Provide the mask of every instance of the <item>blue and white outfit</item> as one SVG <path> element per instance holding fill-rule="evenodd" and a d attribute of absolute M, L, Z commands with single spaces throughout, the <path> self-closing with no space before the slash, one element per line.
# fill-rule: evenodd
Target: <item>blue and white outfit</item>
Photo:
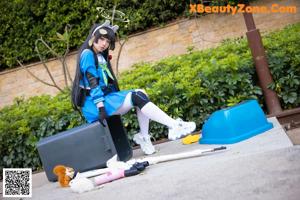
<path fill-rule="evenodd" d="M 140 128 L 140 132 L 134 135 L 133 140 L 140 145 L 145 154 L 151 154 L 155 152 L 155 149 L 151 142 L 149 131 L 149 125 L 150 119 L 165 125 L 170 129 L 168 135 L 169 139 L 174 140 L 195 130 L 196 126 L 194 122 L 184 122 L 180 119 L 174 120 L 158 107 L 150 101 L 145 91 L 137 89 L 135 90 L 127 90 L 119 91 L 117 81 L 112 73 L 109 61 L 106 60 L 101 53 L 94 54 L 101 51 L 95 50 L 93 45 L 99 45 L 99 38 L 107 38 L 110 42 L 109 47 L 112 51 L 115 46 L 115 34 L 118 27 L 110 25 L 109 21 L 107 21 L 100 25 L 94 25 L 81 49 L 85 49 L 79 54 L 74 82 L 72 88 L 72 102 L 75 109 L 81 108 L 81 111 L 88 123 L 94 122 L 98 120 L 104 126 L 103 121 L 108 117 L 114 115 L 123 115 L 133 108 L 135 107 Z M 102 53 L 107 55 L 108 49 L 102 52 Z"/>
<path fill-rule="evenodd" d="M 85 100 L 84 105 L 82 108 L 82 112 L 84 116 L 89 123 L 99 120 L 99 114 L 98 109 L 96 105 L 102 101 L 104 104 L 105 110 L 108 116 L 112 115 L 120 108 L 124 101 L 128 93 L 132 91 L 132 90 L 117 91 L 117 90 L 114 86 L 109 84 L 109 79 L 114 79 L 114 78 L 107 67 L 107 62 L 101 54 L 97 54 L 98 62 L 98 68 L 95 65 L 94 53 L 89 49 L 85 49 L 82 53 L 80 59 L 80 70 L 83 75 L 83 79 L 80 83 L 81 87 L 84 87 L 90 91 Z M 87 71 L 99 80 L 98 87 L 90 89 L 88 80 L 86 76 Z M 107 95 L 105 91 L 109 85 L 111 90 Z"/>

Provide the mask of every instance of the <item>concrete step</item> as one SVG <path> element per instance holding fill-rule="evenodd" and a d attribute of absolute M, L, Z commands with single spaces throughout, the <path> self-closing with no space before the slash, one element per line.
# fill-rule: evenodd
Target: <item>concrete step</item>
<path fill-rule="evenodd" d="M 143 174 L 118 180 L 104 185 L 99 189 L 81 194 L 74 193 L 68 188 L 62 188 L 56 183 L 48 182 L 45 173 L 33 174 L 33 195 L 31 199 L 44 200 L 73 200 L 100 199 L 104 198 L 108 200 L 119 199 L 143 199 L 147 200 L 160 199 L 175 199 L 181 200 L 202 199 L 297 199 L 300 195 L 300 191 L 298 187 L 300 183 L 300 146 L 294 146 L 276 118 L 267 119 L 274 124 L 274 128 L 256 136 L 235 144 L 226 145 L 226 150 L 193 158 L 167 162 L 149 166 Z M 164 155 L 191 151 L 197 149 L 206 149 L 220 146 L 222 145 L 204 145 L 196 143 L 189 145 L 183 145 L 180 140 L 155 145 L 158 153 L 151 156 Z M 134 151 L 134 158 L 141 158 L 144 156 L 139 148 Z"/>

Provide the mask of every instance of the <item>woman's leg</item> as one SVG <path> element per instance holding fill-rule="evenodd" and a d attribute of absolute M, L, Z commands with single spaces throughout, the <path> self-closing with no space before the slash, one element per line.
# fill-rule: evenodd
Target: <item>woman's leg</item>
<path fill-rule="evenodd" d="M 169 139 L 174 140 L 186 135 L 192 132 L 196 129 L 196 124 L 193 122 L 185 122 L 180 119 L 174 120 L 176 119 L 173 119 L 158 107 L 149 100 L 147 95 L 142 91 L 139 90 L 132 94 L 132 101 L 134 105 L 135 106 L 140 108 L 142 113 L 143 114 L 150 119 L 165 125 L 169 127 L 169 131 L 168 136 Z"/>
<path fill-rule="evenodd" d="M 138 107 L 136 107 L 137 117 L 140 129 L 140 132 L 134 135 L 133 140 L 138 144 L 142 147 L 141 148 L 145 154 L 153 154 L 155 151 L 155 149 L 151 142 L 151 140 L 149 134 L 149 123 L 150 121 L 148 117 L 144 115 Z M 123 115 L 127 113 L 128 111 L 134 107 L 132 104 L 132 93 L 128 93 L 128 94 L 125 99 L 124 102 L 120 108 L 113 114 L 119 114 Z"/>
<path fill-rule="evenodd" d="M 148 117 L 143 114 L 139 108 L 136 108 L 137 117 L 140 128 L 140 133 L 145 136 L 148 135 L 149 135 L 149 125 L 150 121 Z"/>
<path fill-rule="evenodd" d="M 138 121 L 140 128 L 140 133 L 145 136 L 147 136 L 149 133 L 149 123 L 150 121 L 148 117 L 144 115 L 138 107 L 136 107 L 136 110 Z M 134 107 L 131 102 L 132 95 L 131 91 L 125 98 L 125 99 L 122 105 L 114 114 L 124 115 L 125 114 L 131 109 Z"/>
<path fill-rule="evenodd" d="M 143 106 L 141 110 L 142 113 L 146 116 L 152 120 L 153 120 L 164 125 L 168 126 L 169 128 L 172 127 L 177 124 L 177 121 L 172 118 L 163 111 L 157 106 L 151 102 L 149 102 Z"/>
<path fill-rule="evenodd" d="M 145 91 L 140 89 L 136 89 L 131 98 L 134 105 L 140 109 L 143 115 L 144 115 L 150 119 L 167 126 L 170 127 L 171 127 L 178 122 L 170 117 L 163 111 L 158 107 L 150 101 Z"/>
<path fill-rule="evenodd" d="M 135 92 L 130 93 L 127 95 L 123 104 L 116 113 L 122 115 L 126 113 L 134 106 L 137 110 L 137 115 L 141 132 L 141 133 L 135 135 L 133 139 L 137 143 L 141 145 L 141 147 L 146 154 L 151 154 L 155 151 L 150 139 L 149 134 L 149 119 L 153 120 L 169 127 L 168 139 L 175 140 L 192 132 L 195 130 L 196 126 L 195 122 L 185 122 L 180 119 L 175 120 L 169 116 L 157 106 L 151 102 L 145 92 L 140 90 L 136 90 Z"/>
<path fill-rule="evenodd" d="M 149 134 L 149 125 L 150 121 L 148 117 L 143 114 L 140 109 L 141 108 L 136 107 L 137 117 L 139 123 L 140 129 L 140 133 L 134 135 L 133 139 L 136 143 L 140 145 L 144 153 L 149 155 L 154 153 L 155 151 L 155 149 L 153 145 L 152 146 L 151 138 Z"/>
<path fill-rule="evenodd" d="M 125 98 L 125 99 L 123 103 L 119 109 L 114 113 L 112 114 L 115 115 L 122 115 L 126 114 L 129 110 L 133 108 L 133 106 L 131 102 L 131 97 L 132 93 L 130 91 Z"/>

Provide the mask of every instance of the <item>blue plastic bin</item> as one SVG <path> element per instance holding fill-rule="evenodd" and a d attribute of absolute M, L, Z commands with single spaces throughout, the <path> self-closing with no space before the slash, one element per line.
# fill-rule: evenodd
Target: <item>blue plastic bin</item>
<path fill-rule="evenodd" d="M 244 140 L 268 130 L 273 128 L 273 124 L 267 121 L 264 113 L 256 100 L 248 100 L 241 103 L 231 107 L 216 111 L 212 114 L 204 124 L 202 128 L 202 137 L 199 142 L 201 144 L 230 144 L 238 142 Z"/>

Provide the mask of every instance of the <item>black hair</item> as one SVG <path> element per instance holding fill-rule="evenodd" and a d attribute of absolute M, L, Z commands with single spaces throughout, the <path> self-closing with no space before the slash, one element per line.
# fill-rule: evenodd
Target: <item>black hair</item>
<path fill-rule="evenodd" d="M 115 46 L 115 34 L 113 30 L 111 28 L 107 27 L 101 27 L 101 28 L 97 30 L 94 34 L 95 38 L 95 42 L 98 42 L 98 40 L 100 37 L 104 37 L 109 40 L 110 40 L 110 47 L 108 47 L 112 50 L 114 50 Z M 100 29 L 101 30 L 104 29 L 106 33 L 105 34 L 101 34 L 101 33 Z"/>

